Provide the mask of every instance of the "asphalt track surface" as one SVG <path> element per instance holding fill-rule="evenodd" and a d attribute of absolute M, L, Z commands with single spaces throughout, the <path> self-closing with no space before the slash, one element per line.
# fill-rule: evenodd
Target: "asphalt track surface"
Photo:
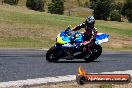
<path fill-rule="evenodd" d="M 59 76 L 72 75 L 76 75 L 77 73 L 77 69 L 80 65 L 81 66 L 89 73 L 97 73 L 104 72 L 121 71 L 132 70 L 132 52 L 103 52 L 101 56 L 96 60 L 94 62 L 86 63 L 83 59 L 81 60 L 61 60 L 57 63 L 50 63 L 45 60 L 45 57 L 46 51 L 42 50 L 28 49 L 0 49 L 0 82 L 6 82 L 11 81 L 22 80 L 38 78 L 50 77 Z"/>

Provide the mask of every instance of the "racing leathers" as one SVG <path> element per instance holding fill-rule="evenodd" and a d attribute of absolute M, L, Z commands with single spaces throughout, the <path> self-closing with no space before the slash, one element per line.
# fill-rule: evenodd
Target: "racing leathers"
<path fill-rule="evenodd" d="M 85 24 L 85 22 L 83 22 L 83 23 L 76 26 L 71 30 L 76 31 L 82 29 L 80 28 L 85 28 L 84 36 L 83 40 L 85 41 L 81 44 L 84 45 L 91 44 L 96 41 L 95 40 L 95 39 L 97 32 L 97 28 L 94 27 L 90 29 L 89 30 Z"/>

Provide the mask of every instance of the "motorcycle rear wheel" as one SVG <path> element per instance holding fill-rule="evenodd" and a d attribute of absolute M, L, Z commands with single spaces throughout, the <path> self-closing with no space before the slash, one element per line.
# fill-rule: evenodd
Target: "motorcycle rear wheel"
<path fill-rule="evenodd" d="M 99 45 L 93 45 L 89 48 L 91 52 L 92 53 L 88 53 L 89 57 L 85 57 L 84 60 L 87 62 L 91 62 L 98 58 L 101 54 L 102 52 L 102 47 Z"/>

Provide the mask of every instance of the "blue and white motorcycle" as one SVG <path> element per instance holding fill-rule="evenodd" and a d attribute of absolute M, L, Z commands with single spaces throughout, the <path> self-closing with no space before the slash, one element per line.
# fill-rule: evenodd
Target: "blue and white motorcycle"
<path fill-rule="evenodd" d="M 104 42 L 108 42 L 108 39 L 109 35 L 107 34 L 101 33 L 97 33 L 95 40 L 96 40 L 95 42 L 90 45 L 88 44 L 84 46 L 79 45 L 85 40 L 83 40 L 84 34 L 79 32 L 69 32 L 69 33 L 64 31 L 59 34 L 58 35 L 56 39 L 56 44 L 47 51 L 46 56 L 46 60 L 49 62 L 56 62 L 60 59 L 72 60 L 75 59 L 83 59 L 87 62 L 91 62 L 98 58 L 101 55 L 102 51 L 102 47 L 99 45 L 102 44 Z"/>

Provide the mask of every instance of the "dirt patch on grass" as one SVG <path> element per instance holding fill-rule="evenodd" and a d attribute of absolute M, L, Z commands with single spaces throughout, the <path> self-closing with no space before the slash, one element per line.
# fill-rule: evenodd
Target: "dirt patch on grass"
<path fill-rule="evenodd" d="M 30 87 L 33 88 L 99 88 L 100 85 L 98 84 L 90 85 L 92 84 L 88 85 L 82 85 L 84 86 L 79 85 L 75 82 L 70 82 L 72 83 L 61 83 L 53 84 L 45 85 L 38 87 Z"/>
<path fill-rule="evenodd" d="M 108 26 L 114 28 L 121 29 L 125 29 L 123 30 L 127 29 L 132 30 L 132 24 L 127 22 L 122 22 L 110 21 L 96 20 L 99 25 Z"/>
<path fill-rule="evenodd" d="M 50 84 L 49 85 L 47 84 L 42 86 L 36 87 L 38 86 L 32 87 L 28 87 L 31 88 L 132 88 L 132 83 L 126 84 L 91 84 L 79 85 L 75 82 L 67 82 L 69 83 L 64 83 Z"/>
<path fill-rule="evenodd" d="M 59 33 L 64 30 L 62 30 L 62 29 L 58 27 L 54 28 L 54 27 L 48 25 L 38 24 L 25 24 L 19 23 L 5 22 L 1 22 L 0 25 L 0 39 L 3 38 L 10 38 L 8 37 L 17 38 L 17 37 L 21 38 L 25 37 L 31 39 L 36 40 L 40 42 L 48 42 L 52 41 L 52 43 L 47 43 L 48 47 L 47 45 L 48 48 L 52 46 L 55 41 L 55 39 L 58 33 Z M 111 35 L 110 34 L 109 42 L 103 44 L 103 47 L 107 49 L 112 49 L 116 50 L 117 49 L 119 50 L 123 49 L 127 49 L 125 50 L 130 49 L 128 50 L 132 49 L 132 38 L 127 36 Z"/>
<path fill-rule="evenodd" d="M 27 25 L 20 23 L 10 23 L 2 22 L 4 23 L 0 23 L 0 37 L 28 37 L 36 39 L 42 39 L 44 37 L 48 37 L 52 38 L 56 37 L 59 32 L 59 30 L 57 31 L 58 30 L 53 30 L 51 29 L 55 29 L 54 28 L 47 25 L 43 25 L 35 24 L 37 25 L 31 24 L 27 24 Z"/>
<path fill-rule="evenodd" d="M 47 25 L 34 24 L 36 25 L 32 24 L 28 24 L 16 23 L 5 22 L 1 22 L 0 25 L 0 47 L 2 48 L 6 47 L 11 48 L 38 48 L 36 47 L 41 48 L 49 48 L 54 45 L 55 39 L 60 30 L 56 29 L 57 30 L 51 30 L 55 28 Z"/>
<path fill-rule="evenodd" d="M 13 6 L 6 4 L 2 5 L 0 5 L 0 10 L 2 10 L 12 12 L 19 12 L 23 13 L 28 14 L 36 13 L 36 11 L 32 10 L 29 9 L 24 6 Z M 38 11 L 38 13 L 39 13 L 39 12 Z"/>
<path fill-rule="evenodd" d="M 131 50 L 132 48 L 132 39 L 128 37 L 121 37 L 113 36 L 115 37 L 111 37 L 110 36 L 109 41 L 110 42 L 106 43 L 103 44 L 105 48 L 109 48 L 117 50 L 115 49 L 119 50 L 122 49 L 126 49 L 127 51 L 127 49 Z"/>

